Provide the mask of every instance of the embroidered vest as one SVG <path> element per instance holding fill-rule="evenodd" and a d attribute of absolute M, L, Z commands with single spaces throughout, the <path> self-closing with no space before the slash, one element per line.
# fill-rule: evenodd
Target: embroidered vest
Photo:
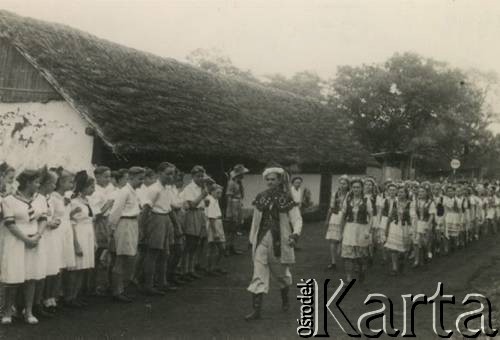
<path fill-rule="evenodd" d="M 439 217 L 445 216 L 444 215 L 444 211 L 443 196 L 441 196 L 436 205 L 437 215 Z"/>
<path fill-rule="evenodd" d="M 349 198 L 347 202 L 346 221 L 351 223 L 368 224 L 367 198 L 363 197 L 365 198 L 362 198 L 361 203 L 358 207 L 358 213 L 357 211 L 356 221 L 355 218 L 352 203 L 353 199 Z"/>
<path fill-rule="evenodd" d="M 345 199 L 345 195 L 343 199 L 341 199 L 339 192 L 338 190 L 334 195 L 333 200 L 332 213 L 334 214 L 338 214 L 340 210 L 341 206 L 342 200 Z"/>
<path fill-rule="evenodd" d="M 411 221 L 410 208 L 411 201 L 408 201 L 404 207 L 403 210 L 402 219 L 401 224 L 407 226 L 411 225 Z M 398 204 L 400 204 L 395 202 L 397 201 L 394 201 L 390 222 L 394 221 L 396 224 L 400 223 L 399 218 L 399 211 Z"/>
<path fill-rule="evenodd" d="M 419 201 L 418 199 L 416 202 L 416 211 L 418 219 L 418 220 L 423 221 L 429 221 L 430 215 L 429 211 L 430 203 L 431 202 L 427 201 L 424 204 L 423 209 L 421 209 L 420 210 Z"/>

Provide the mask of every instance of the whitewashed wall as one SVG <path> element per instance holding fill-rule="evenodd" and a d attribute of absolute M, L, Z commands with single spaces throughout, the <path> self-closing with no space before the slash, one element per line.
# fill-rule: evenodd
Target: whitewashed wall
<path fill-rule="evenodd" d="M 0 161 L 6 161 L 19 170 L 38 167 L 45 165 L 52 166 L 62 166 L 72 171 L 84 169 L 90 170 L 93 145 L 93 137 L 86 135 L 85 130 L 87 124 L 79 114 L 75 111 L 64 101 L 52 101 L 47 103 L 0 103 Z"/>
<path fill-rule="evenodd" d="M 245 208 L 252 208 L 251 204 L 257 194 L 266 189 L 265 183 L 261 175 L 249 174 L 244 177 L 243 183 L 245 192 L 245 196 L 243 204 Z M 319 203 L 320 185 L 320 174 L 298 174 L 291 177 L 299 176 L 303 178 L 304 180 L 303 186 L 307 187 L 311 192 L 311 197 L 313 204 L 317 205 Z"/>

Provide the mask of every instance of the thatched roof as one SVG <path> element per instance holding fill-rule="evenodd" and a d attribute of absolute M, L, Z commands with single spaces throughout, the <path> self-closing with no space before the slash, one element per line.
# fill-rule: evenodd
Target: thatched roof
<path fill-rule="evenodd" d="M 351 166 L 364 164 L 365 154 L 357 144 L 347 143 L 350 138 L 346 130 L 318 103 L 295 95 L 256 84 L 214 75 L 175 60 L 156 56 L 101 39 L 87 33 L 65 26 L 23 17 L 0 10 L 0 36 L 11 43 L 94 128 L 102 139 L 117 154 L 127 154 L 155 152 L 209 155 L 216 157 L 238 156 L 259 161 L 276 160 L 292 160 L 301 163 L 322 163 Z"/>

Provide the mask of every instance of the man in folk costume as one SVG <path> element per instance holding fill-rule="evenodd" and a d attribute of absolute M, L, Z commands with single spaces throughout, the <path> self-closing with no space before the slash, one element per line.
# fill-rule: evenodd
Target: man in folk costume
<path fill-rule="evenodd" d="M 227 250 L 228 254 L 236 255 L 240 255 L 241 251 L 236 250 L 234 244 L 235 234 L 242 229 L 243 221 L 243 205 L 242 201 L 244 197 L 244 190 L 242 182 L 244 175 L 250 171 L 242 164 L 239 164 L 234 166 L 230 173 L 230 178 L 227 185 L 226 192 L 227 201 L 226 212 L 226 217 L 229 227 L 227 231 Z"/>
<path fill-rule="evenodd" d="M 254 202 L 255 207 L 249 239 L 252 246 L 253 264 L 253 277 L 247 291 L 252 292 L 253 302 L 253 312 L 246 316 L 246 320 L 260 319 L 263 295 L 269 292 L 270 273 L 274 275 L 280 284 L 282 301 L 282 309 L 286 312 L 289 308 L 288 294 L 292 279 L 289 267 L 295 262 L 294 248 L 302 229 L 302 220 L 299 208 L 295 204 L 288 191 L 287 174 L 282 167 L 269 167 L 262 173 L 269 189 L 258 194 Z"/>

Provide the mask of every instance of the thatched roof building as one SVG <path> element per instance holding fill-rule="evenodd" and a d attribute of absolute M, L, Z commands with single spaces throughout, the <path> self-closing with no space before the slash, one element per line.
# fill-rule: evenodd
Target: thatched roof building
<path fill-rule="evenodd" d="M 114 154 L 126 158 L 155 156 L 170 157 L 209 157 L 215 159 L 240 159 L 262 163 L 273 160 L 289 163 L 326 165 L 330 167 L 359 167 L 365 164 L 366 154 L 350 135 L 349 131 L 321 104 L 290 93 L 243 81 L 211 74 L 186 64 L 119 45 L 66 26 L 23 17 L 0 10 L 0 38 L 12 45 L 33 65 L 62 97 L 91 124 L 102 143 Z"/>

